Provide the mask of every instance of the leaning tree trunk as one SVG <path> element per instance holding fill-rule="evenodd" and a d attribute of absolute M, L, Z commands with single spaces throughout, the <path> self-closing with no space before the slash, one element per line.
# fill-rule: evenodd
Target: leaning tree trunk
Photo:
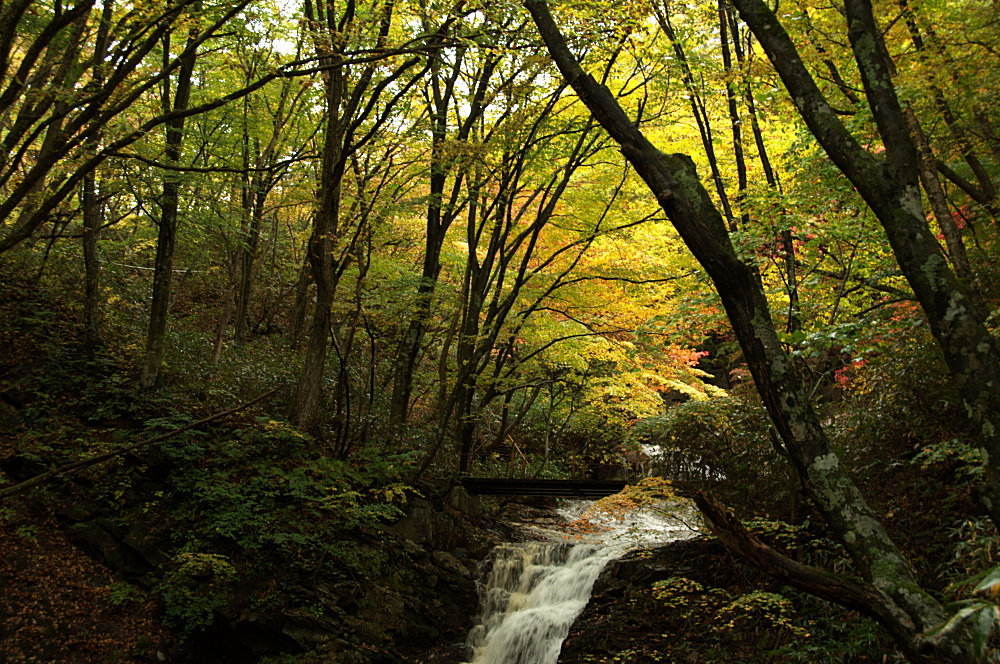
<path fill-rule="evenodd" d="M 722 50 L 724 71 L 726 78 L 726 87 L 727 107 L 730 120 L 733 148 L 733 155 L 737 171 L 737 178 L 738 188 L 736 202 L 740 208 L 740 222 L 744 229 L 750 224 L 750 217 L 745 205 L 748 183 L 748 175 L 744 147 L 742 129 L 743 122 L 740 116 L 738 105 L 738 92 L 736 82 L 733 76 L 733 65 L 729 42 L 730 36 L 730 7 L 726 0 L 718 0 L 719 33 L 720 43 Z M 732 37 L 738 49 L 740 38 L 738 32 L 733 32 Z"/>
<path fill-rule="evenodd" d="M 967 286 L 969 296 L 975 308 L 982 317 L 987 310 L 976 284 L 976 278 L 969 260 L 961 231 L 956 224 L 949 208 L 947 197 L 939 179 L 937 170 L 935 165 L 936 161 L 925 133 L 912 108 L 905 108 L 904 113 L 919 154 L 920 170 L 920 180 L 932 211 L 943 234 L 948 250 L 948 256 L 956 273 Z"/>
<path fill-rule="evenodd" d="M 856 598 L 888 631 L 912 661 L 957 664 L 972 661 L 972 646 L 961 630 L 941 637 L 932 643 L 924 633 L 945 621 L 946 612 L 936 600 L 920 588 L 913 571 L 842 466 L 829 443 L 792 364 L 781 348 L 762 288 L 752 268 L 739 259 L 729 237 L 724 220 L 701 183 L 692 160 L 684 154 L 665 154 L 652 145 L 630 120 L 606 87 L 600 85 L 581 68 L 567 47 L 543 0 L 524 0 L 559 70 L 605 129 L 620 145 L 623 153 L 648 186 L 679 233 L 716 286 L 767 411 L 807 491 L 855 563 L 865 582 Z M 805 578 L 788 580 L 809 592 Z"/>
<path fill-rule="evenodd" d="M 892 82 L 883 49 L 877 45 L 880 38 L 868 0 L 847 0 L 845 7 L 850 27 L 848 35 L 886 154 L 884 162 L 875 158 L 856 141 L 824 98 L 776 16 L 762 0 L 732 0 L 741 15 L 756 36 L 791 95 L 804 121 L 838 168 L 849 178 L 881 223 L 900 268 L 921 305 L 978 437 L 985 464 L 985 479 L 980 498 L 995 525 L 1000 527 L 1000 356 L 996 342 L 981 320 L 962 280 L 951 270 L 923 212 L 919 184 L 919 157 Z"/>

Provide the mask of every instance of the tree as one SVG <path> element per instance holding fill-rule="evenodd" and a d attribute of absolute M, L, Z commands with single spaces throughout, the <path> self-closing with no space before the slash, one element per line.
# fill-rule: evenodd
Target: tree
<path fill-rule="evenodd" d="M 294 120 L 306 114 L 307 105 L 312 101 L 308 85 L 298 85 L 292 78 L 280 82 L 275 99 L 246 96 L 242 116 L 243 134 L 240 138 L 241 169 L 240 200 L 242 214 L 240 232 L 241 236 L 234 273 L 238 281 L 234 319 L 234 340 L 236 344 L 244 344 L 251 328 L 250 311 L 256 261 L 258 257 L 265 218 L 268 212 L 268 196 L 287 177 L 290 166 L 305 158 L 306 142 L 299 143 L 302 131 Z M 269 61 L 275 54 L 255 51 L 248 55 L 245 84 L 249 84 L 260 75 L 260 71 L 272 66 Z M 269 126 L 261 127 L 259 120 L 267 117 Z"/>
<path fill-rule="evenodd" d="M 99 199 L 99 192 L 95 175 L 93 171 L 86 173 L 81 188 L 81 212 L 83 219 L 83 250 L 85 267 L 84 332 L 84 345 L 91 353 L 100 343 L 100 269 L 97 252 L 98 241 L 103 219 L 103 206 Z M 95 40 L 93 70 L 94 87 L 102 87 L 105 75 L 104 68 L 110 28 L 115 3 L 109 0 L 103 8 Z M 85 149 L 91 156 L 96 152 L 100 143 L 100 134 L 91 139 Z"/>
<path fill-rule="evenodd" d="M 140 388 L 151 388 L 157 383 L 165 352 L 166 334 L 170 302 L 174 252 L 178 227 L 179 200 L 181 187 L 180 174 L 174 170 L 167 170 L 164 174 L 159 207 L 157 249 L 153 275 L 153 285 L 145 356 L 138 383 Z M 185 111 L 189 108 L 197 51 L 192 47 L 197 41 L 198 27 L 191 27 L 189 33 L 174 87 L 169 76 L 163 79 L 161 102 L 164 113 L 174 116 L 165 123 L 164 160 L 168 167 L 176 167 L 181 160 L 184 140 Z M 171 36 L 168 32 L 163 41 L 164 61 L 170 58 Z"/>
<path fill-rule="evenodd" d="M 881 223 L 897 261 L 922 308 L 964 402 L 966 411 L 978 434 L 987 470 L 981 498 L 994 523 L 1000 528 L 1000 402 L 1000 357 L 995 340 L 986 328 L 963 283 L 950 268 L 925 218 L 920 195 L 920 158 L 895 89 L 870 3 L 866 0 L 846 0 L 845 6 L 850 42 L 868 101 L 886 154 L 882 160 L 864 149 L 839 119 L 802 62 L 795 47 L 774 13 L 759 0 L 733 0 L 744 21 L 753 31 L 791 95 L 802 118 L 837 167 L 849 178 Z"/>
<path fill-rule="evenodd" d="M 732 231 L 737 230 L 736 222 L 728 194 L 720 170 L 715 148 L 712 125 L 703 91 L 697 83 L 682 42 L 672 24 L 670 3 L 654 4 L 656 20 L 669 39 L 676 59 L 680 64 L 683 81 L 693 115 L 696 121 L 705 154 L 708 161 L 719 202 L 727 221 L 728 228 Z M 735 100 L 730 87 L 726 89 L 731 113 L 735 113 Z M 742 158 L 741 145 L 738 140 L 734 140 L 734 146 L 737 150 L 737 155 Z M 738 120 L 732 120 L 732 126 L 737 131 L 734 138 L 738 139 Z M 745 169 L 745 165 L 740 160 L 739 165 Z M 745 189 L 745 172 L 742 184 Z"/>
<path fill-rule="evenodd" d="M 196 118 L 206 142 L 199 150 L 208 169 L 215 165 L 221 191 L 210 199 L 216 204 L 219 232 L 228 248 L 225 269 L 229 279 L 223 298 L 213 349 L 213 365 L 219 361 L 232 322 L 232 341 L 237 346 L 245 345 L 254 333 L 266 333 L 271 326 L 280 300 L 290 289 L 275 260 L 268 280 L 260 259 L 270 246 L 272 256 L 277 256 L 279 209 L 293 204 L 287 194 L 302 190 L 313 177 L 310 166 L 316 155 L 315 136 L 320 125 L 315 87 L 310 80 L 288 77 L 245 97 L 240 102 Z M 280 67 L 284 59 L 300 60 L 305 34 L 281 18 L 265 17 L 266 5 L 248 13 L 246 20 L 265 28 L 234 30 L 233 53 L 227 52 L 214 71 L 216 80 L 235 87 L 249 86 L 269 69 Z M 284 37 L 294 40 L 294 54 L 275 49 L 275 42 Z M 301 207 L 312 204 L 304 200 Z M 260 287 L 271 283 L 273 288 Z M 298 197 L 307 199 L 310 193 Z"/>
<path fill-rule="evenodd" d="M 362 8 L 351 2 L 341 10 L 333 3 L 305 3 L 305 15 L 310 24 L 317 56 L 324 71 L 326 116 L 320 171 L 318 200 L 307 255 L 316 289 L 315 309 L 309 327 L 309 340 L 302 373 L 296 390 L 294 420 L 304 429 L 317 432 L 322 419 L 322 381 L 327 358 L 331 308 L 341 276 L 353 259 L 355 248 L 364 235 L 364 224 L 345 227 L 341 208 L 344 176 L 351 157 L 389 126 L 392 110 L 426 71 L 427 67 L 412 72 L 422 58 L 412 55 L 397 64 L 392 59 L 401 51 L 390 47 L 395 4 L 390 0 Z M 371 53 L 364 63 L 353 65 L 348 63 L 353 51 Z"/>
<path fill-rule="evenodd" d="M 785 566 L 790 583 L 815 594 L 863 611 L 885 627 L 912 661 L 971 662 L 972 646 L 961 629 L 929 638 L 925 634 L 945 621 L 946 613 L 938 602 L 919 587 L 913 571 L 844 469 L 833 451 L 789 358 L 782 351 L 761 285 L 753 269 L 739 259 L 731 243 L 724 220 L 700 182 L 691 158 L 681 154 L 666 154 L 655 148 L 625 113 L 607 89 L 596 82 L 576 62 L 543 0 L 524 0 L 551 55 L 563 75 L 597 119 L 617 143 L 656 198 L 717 289 L 772 422 L 806 490 L 855 563 L 865 583 L 847 582 L 823 571 Z"/>
<path fill-rule="evenodd" d="M 395 362 L 392 399 L 390 407 L 392 420 L 398 423 L 406 422 L 409 409 L 414 372 L 420 348 L 431 314 L 432 298 L 441 269 L 441 253 L 448 230 L 468 202 L 461 197 L 471 161 L 462 150 L 487 107 L 486 102 L 498 65 L 506 57 L 501 49 L 490 48 L 487 42 L 485 49 L 473 45 L 471 59 L 479 56 L 480 61 L 472 64 L 474 75 L 462 77 L 463 69 L 470 66 L 469 46 L 447 50 L 440 48 L 432 55 L 430 72 L 424 94 L 431 126 L 431 148 L 426 215 L 425 247 L 414 312 L 400 341 Z M 460 89 L 470 89 L 469 99 L 465 100 Z M 424 16 L 425 30 L 429 28 L 430 18 Z M 446 191 L 451 176 L 450 193 Z M 463 114 L 466 102 L 469 109 Z"/>
<path fill-rule="evenodd" d="M 95 38 L 104 21 L 93 16 L 94 2 L 86 0 L 68 8 L 59 3 L 25 0 L 2 7 L 3 29 L 0 34 L 0 113 L 12 119 L 0 131 L 0 184 L 6 196 L 0 206 L 0 254 L 18 245 L 55 217 L 61 205 L 102 161 L 141 138 L 152 129 L 178 117 L 173 110 L 144 119 L 132 127 L 118 125 L 117 120 L 140 99 L 180 68 L 183 62 L 245 7 L 249 0 L 222 7 L 217 17 L 190 39 L 184 51 L 164 61 L 163 66 L 147 70 L 150 55 L 196 0 L 181 0 L 152 15 L 131 9 L 112 19 L 109 34 L 103 39 Z M 80 45 L 89 43 L 108 51 L 102 55 Z M 87 67 L 86 62 L 101 59 L 102 67 Z M 95 153 L 94 140 L 102 135 L 100 147 Z M 204 109 L 190 109 L 184 116 Z"/>

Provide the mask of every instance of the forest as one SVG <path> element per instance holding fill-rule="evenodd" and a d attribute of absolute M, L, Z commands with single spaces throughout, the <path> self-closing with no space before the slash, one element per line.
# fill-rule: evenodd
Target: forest
<path fill-rule="evenodd" d="M 0 559 L 0 660 L 12 662 L 464 662 L 445 642 L 462 639 L 476 606 L 472 567 L 506 536 L 511 509 L 542 509 L 484 496 L 480 510 L 465 510 L 459 483 L 466 476 L 566 479 L 662 478 L 698 507 L 705 534 L 663 555 L 680 571 L 608 596 L 624 646 L 605 636 L 567 647 L 564 662 L 895 662 L 963 664 L 1000 661 L 1000 345 L 1000 4 L 986 0 L 591 0 L 0 0 Z"/>

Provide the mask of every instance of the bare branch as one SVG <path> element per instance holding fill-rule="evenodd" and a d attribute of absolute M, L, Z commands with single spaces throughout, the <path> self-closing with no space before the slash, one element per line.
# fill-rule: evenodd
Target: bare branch
<path fill-rule="evenodd" d="M 249 401 L 228 410 L 220 412 L 166 433 L 99 455 L 67 464 L 55 469 L 47 471 L 29 479 L 9 487 L 0 490 L 0 500 L 8 497 L 26 492 L 34 487 L 59 477 L 70 475 L 92 466 L 97 465 L 135 450 L 167 439 L 184 432 L 243 410 L 260 402 L 272 396 L 280 390 L 279 386 Z"/>

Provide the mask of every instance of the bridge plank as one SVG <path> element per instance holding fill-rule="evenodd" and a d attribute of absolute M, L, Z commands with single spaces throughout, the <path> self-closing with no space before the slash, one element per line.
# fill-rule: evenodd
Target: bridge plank
<path fill-rule="evenodd" d="M 622 490 L 626 485 L 626 481 L 607 480 L 508 479 L 466 477 L 461 480 L 462 486 L 470 493 L 478 495 L 508 495 L 595 498 L 611 495 Z"/>

